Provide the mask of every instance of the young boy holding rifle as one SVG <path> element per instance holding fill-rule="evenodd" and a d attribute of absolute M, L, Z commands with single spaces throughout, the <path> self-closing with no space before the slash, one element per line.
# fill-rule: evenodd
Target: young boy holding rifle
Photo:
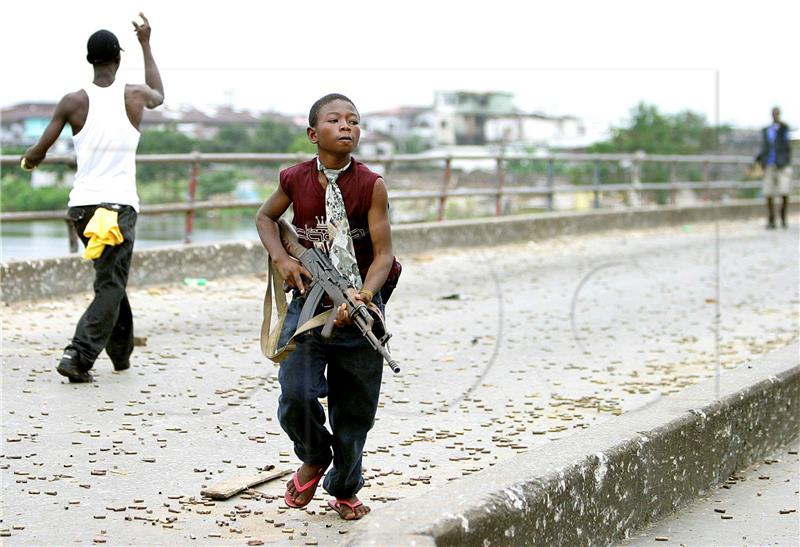
<path fill-rule="evenodd" d="M 372 336 L 372 316 L 379 316 L 399 272 L 399 264 L 394 260 L 388 211 L 388 193 L 382 177 L 351 156 L 360 139 L 360 116 L 353 102 L 341 94 L 329 94 L 316 101 L 309 112 L 307 135 L 317 149 L 317 157 L 281 171 L 279 187 L 260 208 L 256 221 L 258 233 L 274 267 L 294 293 L 280 331 L 277 346 L 295 348 L 280 360 L 279 381 L 281 388 L 278 410 L 279 422 L 294 444 L 295 453 L 303 463 L 286 486 L 285 501 L 289 507 L 302 508 L 310 502 L 322 477 L 324 489 L 336 499 L 328 503 L 345 520 L 361 519 L 370 510 L 356 495 L 363 485 L 362 452 L 377 411 L 384 357 L 394 371 L 397 367 L 385 350 L 385 329 Z M 298 323 L 309 300 L 315 312 L 331 308 L 325 327 L 317 326 L 297 335 Z M 277 222 L 291 204 L 293 208 L 293 230 Z M 325 426 L 325 412 L 318 398 L 328 397 L 330 432 Z M 326 287 L 324 296 L 319 288 L 326 271 L 332 280 Z M 386 283 L 391 271 L 393 280 Z"/>

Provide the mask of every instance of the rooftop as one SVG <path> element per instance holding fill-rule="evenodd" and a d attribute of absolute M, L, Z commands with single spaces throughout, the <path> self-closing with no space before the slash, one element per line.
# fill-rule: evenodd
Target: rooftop
<path fill-rule="evenodd" d="M 275 112 L 255 112 L 244 110 L 237 110 L 227 106 L 214 106 L 202 109 L 192 106 L 182 106 L 178 108 L 160 108 L 156 110 L 145 110 L 143 120 L 145 124 L 172 123 L 196 123 L 210 125 L 222 125 L 233 124 L 256 125 L 267 119 L 294 125 L 294 121 L 291 117 Z M 20 103 L 0 110 L 0 121 L 5 124 L 18 122 L 33 118 L 50 118 L 57 104 L 53 102 L 38 102 L 36 103 Z"/>

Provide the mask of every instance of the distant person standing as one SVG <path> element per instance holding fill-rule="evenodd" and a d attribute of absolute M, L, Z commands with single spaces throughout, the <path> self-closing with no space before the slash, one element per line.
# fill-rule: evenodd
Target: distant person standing
<path fill-rule="evenodd" d="M 782 196 L 782 203 L 780 212 L 782 227 L 787 228 L 787 214 L 791 181 L 791 151 L 789 141 L 789 128 L 780 118 L 780 109 L 776 106 L 772 111 L 773 123 L 762 130 L 762 146 L 761 150 L 756 158 L 756 162 L 761 164 L 764 170 L 763 193 L 766 199 L 768 212 L 768 220 L 767 229 L 776 229 L 773 200 L 777 196 Z"/>
<path fill-rule="evenodd" d="M 144 56 L 146 85 L 125 84 L 115 78 L 121 62 L 121 49 L 117 36 L 106 30 L 100 30 L 91 35 L 87 44 L 87 61 L 93 65 L 94 77 L 92 83 L 78 91 L 66 94 L 57 105 L 52 118 L 38 142 L 27 150 L 21 161 L 22 169 L 30 170 L 39 166 L 67 123 L 71 126 L 78 168 L 68 204 L 68 215 L 88 250 L 83 256 L 94 255 L 94 298 L 78 322 L 73 339 L 64 351 L 56 370 L 72 382 L 90 382 L 94 379 L 89 371 L 104 348 L 116 371 L 130 368 L 129 358 L 133 349 L 133 322 L 126 287 L 132 256 L 139 202 L 136 186 L 135 157 L 140 135 L 139 130 L 145 108 L 153 109 L 164 102 L 163 84 L 150 47 L 151 25 L 141 12 L 142 25 L 132 22 Z M 84 232 L 112 237 L 108 244 L 96 246 Z"/>

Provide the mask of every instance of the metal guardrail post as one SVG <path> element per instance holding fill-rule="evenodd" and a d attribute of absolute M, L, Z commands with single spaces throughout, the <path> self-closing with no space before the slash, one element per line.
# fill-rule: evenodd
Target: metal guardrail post
<path fill-rule="evenodd" d="M 593 208 L 598 210 L 601 206 L 600 199 L 600 163 L 598 159 L 593 162 L 593 183 L 594 193 Z"/>
<path fill-rule="evenodd" d="M 190 206 L 194 204 L 196 196 L 197 182 L 199 171 L 199 162 L 197 158 L 192 162 L 187 194 L 187 203 L 190 207 L 186 212 L 185 232 L 184 243 L 189 245 L 192 241 L 194 214 L 195 210 Z M 199 156 L 199 152 L 195 151 L 192 153 L 196 156 Z"/>
<path fill-rule="evenodd" d="M 677 190 L 674 186 L 677 181 L 677 163 L 673 161 L 670 165 L 670 183 L 671 187 L 670 194 L 670 204 L 675 205 L 677 202 Z"/>
<path fill-rule="evenodd" d="M 393 163 L 391 158 L 390 158 L 386 160 L 383 175 L 384 181 L 388 178 L 390 171 L 392 167 Z"/>
<path fill-rule="evenodd" d="M 452 174 L 452 160 L 449 156 L 445 158 L 445 166 L 441 191 L 439 202 L 438 215 L 437 220 L 442 221 L 445 215 L 445 209 L 447 196 Z"/>
<path fill-rule="evenodd" d="M 65 219 L 68 234 L 69 252 L 74 253 L 78 252 L 78 235 L 75 229 L 74 224 L 71 219 Z"/>
<path fill-rule="evenodd" d="M 496 208 L 495 215 L 500 217 L 503 213 L 502 208 L 502 203 L 503 193 L 505 182 L 505 174 L 503 164 L 503 159 L 502 154 L 496 159 L 497 168 L 498 186 L 496 198 Z"/>
<path fill-rule="evenodd" d="M 708 201 L 710 198 L 709 175 L 709 170 L 710 166 L 709 162 L 705 161 L 707 162 L 703 162 L 703 181 L 704 185 L 703 201 Z"/>
<path fill-rule="evenodd" d="M 547 186 L 548 190 L 547 197 L 547 206 L 548 210 L 554 210 L 554 191 L 553 191 L 555 183 L 554 178 L 554 160 L 550 157 L 547 164 Z"/>
<path fill-rule="evenodd" d="M 641 171 L 642 161 L 645 156 L 645 153 L 641 151 L 637 151 L 632 159 L 631 180 L 632 188 L 629 193 L 629 205 L 633 207 L 637 207 L 641 205 L 641 198 L 640 194 L 641 190 Z"/>

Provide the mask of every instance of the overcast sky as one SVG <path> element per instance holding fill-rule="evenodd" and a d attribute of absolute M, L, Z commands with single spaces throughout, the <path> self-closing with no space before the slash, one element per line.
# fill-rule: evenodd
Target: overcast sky
<path fill-rule="evenodd" d="M 5 83 L 0 88 L 0 106 L 29 101 L 53 101 L 91 81 L 91 67 L 85 61 L 85 41 L 93 31 L 104 27 L 118 34 L 124 51 L 121 77 L 130 82 L 143 82 L 141 53 L 130 20 L 143 10 L 153 24 L 152 47 L 163 76 L 168 106 L 232 104 L 236 107 L 304 115 L 317 97 L 334 90 L 352 97 L 362 113 L 402 105 L 429 105 L 435 90 L 511 91 L 519 108 L 557 115 L 578 115 L 594 128 L 621 123 L 638 100 L 653 103 L 668 113 L 688 109 L 703 113 L 713 123 L 718 105 L 720 121 L 742 127 L 757 127 L 767 124 L 772 105 L 780 105 L 791 127 L 800 127 L 800 3 L 796 1 L 722 2 L 697 0 L 552 2 L 406 0 L 402 2 L 307 0 L 301 2 L 108 0 L 4 2 L 0 52 Z M 714 83 L 719 72 L 719 103 Z"/>

